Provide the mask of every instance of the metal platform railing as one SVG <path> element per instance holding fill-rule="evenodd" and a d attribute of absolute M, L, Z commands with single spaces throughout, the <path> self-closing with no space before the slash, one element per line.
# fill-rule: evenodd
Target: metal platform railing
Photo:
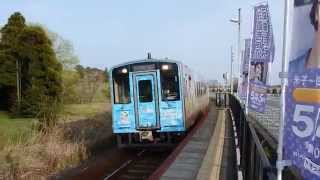
<path fill-rule="evenodd" d="M 238 145 L 240 150 L 240 166 L 239 168 L 242 172 L 243 179 L 250 180 L 272 180 L 277 178 L 277 172 L 276 165 L 277 155 L 276 151 L 277 147 L 277 140 L 262 126 L 254 118 L 250 116 L 248 117 L 245 113 L 244 107 L 235 96 L 231 94 L 223 95 L 225 97 L 224 102 L 225 106 L 228 106 L 235 123 L 238 141 Z M 297 180 L 301 178 L 295 169 L 291 167 L 285 169 L 283 175 L 283 179 Z M 220 97 L 217 94 L 216 97 Z"/>
<path fill-rule="evenodd" d="M 239 142 L 240 156 L 241 157 L 240 162 L 240 166 L 243 175 L 243 179 L 252 180 L 269 180 L 276 179 L 276 168 L 270 161 L 264 145 L 262 144 L 259 136 L 255 129 L 253 124 L 249 120 L 245 113 L 244 109 L 238 99 L 232 95 L 229 94 L 229 106 L 236 125 L 236 129 L 238 137 Z"/>
<path fill-rule="evenodd" d="M 266 140 L 261 144 L 261 138 L 263 138 L 256 130 L 254 123 L 250 122 L 249 118 L 245 114 L 244 109 L 238 99 L 234 96 L 228 93 L 216 93 L 215 99 L 217 107 L 224 108 L 229 108 L 230 114 L 234 121 L 236 129 L 236 134 L 238 143 L 237 144 L 240 151 L 240 163 L 238 168 L 242 173 L 242 178 L 246 180 L 271 180 L 276 179 L 276 172 L 275 162 L 276 158 L 272 152 L 265 152 L 268 151 Z M 272 150 L 274 147 L 270 146 Z"/>

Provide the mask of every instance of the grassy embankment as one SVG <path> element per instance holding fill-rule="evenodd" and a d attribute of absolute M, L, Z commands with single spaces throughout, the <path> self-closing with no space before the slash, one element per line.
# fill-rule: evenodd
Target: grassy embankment
<path fill-rule="evenodd" d="M 0 151 L 4 146 L 8 145 L 13 142 L 24 141 L 25 141 L 30 137 L 32 130 L 32 125 L 35 123 L 35 119 L 27 118 L 17 118 L 13 119 L 9 117 L 9 116 L 6 112 L 2 111 L 0 111 Z"/>
<path fill-rule="evenodd" d="M 49 133 L 44 134 L 37 131 L 35 128 L 36 119 L 12 119 L 4 112 L 0 112 L 0 178 L 11 179 L 40 179 L 65 168 L 75 166 L 93 155 L 97 150 L 110 136 L 111 131 L 110 118 L 110 105 L 107 103 L 95 103 L 91 104 L 68 105 L 65 107 L 58 125 L 52 129 Z"/>

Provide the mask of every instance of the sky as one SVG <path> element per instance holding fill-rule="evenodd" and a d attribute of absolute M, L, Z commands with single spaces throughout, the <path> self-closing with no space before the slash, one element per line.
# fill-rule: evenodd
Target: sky
<path fill-rule="evenodd" d="M 195 71 L 200 73 L 209 80 L 216 79 L 222 82 L 222 73 L 230 71 L 230 46 L 237 46 L 237 25 L 230 22 L 231 18 L 237 18 L 238 8 L 242 8 L 242 29 L 241 33 L 242 39 L 250 37 L 252 30 L 253 9 L 254 5 L 263 1 L 249 0 L 135 0 L 92 0 L 88 1 L 70 0 L 56 0 L 52 1 L 46 0 L 0 0 L 0 26 L 6 24 L 8 17 L 16 11 L 21 12 L 28 22 L 42 24 L 50 30 L 71 41 L 82 65 L 100 68 L 111 67 L 117 64 L 133 60 L 147 58 L 147 52 L 151 52 L 153 58 L 165 58 L 174 59 L 185 63 Z M 270 8 L 276 48 L 275 61 L 271 69 L 271 84 L 280 84 L 278 73 L 281 69 L 283 20 L 284 1 L 268 0 Z M 239 76 L 239 63 L 237 59 L 234 66 L 235 76 Z"/>

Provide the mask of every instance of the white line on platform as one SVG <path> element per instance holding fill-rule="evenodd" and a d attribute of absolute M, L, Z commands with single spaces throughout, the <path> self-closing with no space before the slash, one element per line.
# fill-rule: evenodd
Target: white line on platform
<path fill-rule="evenodd" d="M 236 148 L 237 160 L 237 165 L 240 166 L 240 149 L 238 148 Z"/>
<path fill-rule="evenodd" d="M 238 144 L 237 129 L 235 125 L 235 121 L 232 113 L 230 113 L 232 122 L 233 123 L 233 127 L 235 139 L 236 151 L 237 164 L 238 168 L 238 180 L 243 180 L 243 174 L 241 170 L 240 169 L 240 165 L 241 161 L 240 163 L 241 157 L 240 150 Z"/>
<path fill-rule="evenodd" d="M 238 171 L 238 180 L 243 180 L 243 176 L 242 171 Z"/>

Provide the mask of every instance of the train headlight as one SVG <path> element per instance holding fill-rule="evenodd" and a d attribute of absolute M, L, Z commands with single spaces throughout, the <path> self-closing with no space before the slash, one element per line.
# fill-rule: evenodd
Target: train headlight
<path fill-rule="evenodd" d="M 120 71 L 124 74 L 126 74 L 128 72 L 127 68 L 124 68 Z"/>
<path fill-rule="evenodd" d="M 169 65 L 162 65 L 162 70 L 168 70 L 169 69 Z"/>

